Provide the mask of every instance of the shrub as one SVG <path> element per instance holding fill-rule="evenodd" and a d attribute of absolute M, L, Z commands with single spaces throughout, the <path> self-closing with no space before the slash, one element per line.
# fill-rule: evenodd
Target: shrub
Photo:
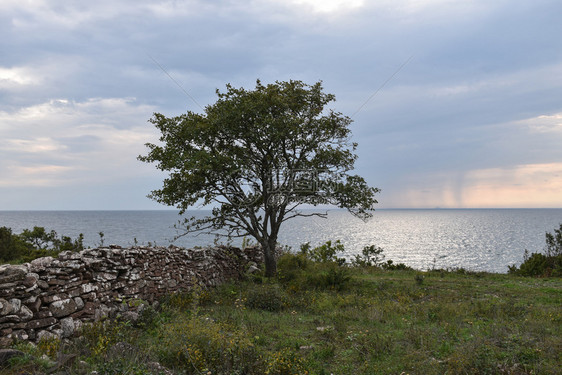
<path fill-rule="evenodd" d="M 236 327 L 218 322 L 208 317 L 194 315 L 187 319 L 183 317 L 162 326 L 160 330 L 155 349 L 161 362 L 165 366 L 183 370 L 187 374 L 198 374 L 210 372 L 214 374 L 235 374 L 256 373 L 253 368 L 259 365 L 259 357 L 247 334 Z"/>
<path fill-rule="evenodd" d="M 302 272 L 308 268 L 311 262 L 306 256 L 303 252 L 297 254 L 289 253 L 284 254 L 279 258 L 278 263 L 278 270 L 277 275 L 279 280 L 286 283 L 295 280 Z"/>
<path fill-rule="evenodd" d="M 300 356 L 294 352 L 288 349 L 285 349 L 271 354 L 267 360 L 265 374 L 268 375 L 300 375 L 309 374 Z"/>
<path fill-rule="evenodd" d="M 338 253 L 344 253 L 344 246 L 338 239 L 333 245 L 331 240 L 321 245 L 311 249 L 309 243 L 301 244 L 301 253 L 311 260 L 315 262 L 334 262 L 340 265 L 342 265 L 346 262 L 345 258 L 341 258 L 337 257 Z"/>
<path fill-rule="evenodd" d="M 110 347 L 119 342 L 127 342 L 128 334 L 130 327 L 127 322 L 107 321 L 97 321 L 97 322 L 86 324 L 81 328 L 81 335 L 84 341 L 84 349 L 87 349 L 93 357 L 102 358 Z"/>
<path fill-rule="evenodd" d="M 0 227 L 0 261 L 4 263 L 4 262 L 8 262 L 18 258 L 25 254 L 29 251 L 26 245 L 17 235 L 13 234 L 11 228 L 4 227 Z"/>
<path fill-rule="evenodd" d="M 283 309 L 283 297 L 280 289 L 274 286 L 269 285 L 265 285 L 258 288 L 252 289 L 248 292 L 247 303 L 248 307 L 267 311 L 275 312 L 279 311 Z"/>
<path fill-rule="evenodd" d="M 162 303 L 164 306 L 182 311 L 190 310 L 193 306 L 194 300 L 195 298 L 191 292 L 177 292 L 175 293 L 169 294 L 162 298 Z"/>
<path fill-rule="evenodd" d="M 523 263 L 518 267 L 514 265 L 508 267 L 508 273 L 524 276 L 532 276 L 547 277 L 549 276 L 562 277 L 562 224 L 560 224 L 560 228 L 554 230 L 554 234 L 548 233 L 545 234 L 546 244 L 545 253 L 533 253 L 529 254 L 528 250 L 525 250 Z"/>
<path fill-rule="evenodd" d="M 61 346 L 61 341 L 58 337 L 52 336 L 43 338 L 38 342 L 37 347 L 41 353 L 46 355 L 51 358 L 56 358 Z"/>
<path fill-rule="evenodd" d="M 28 262 L 34 259 L 45 256 L 54 256 L 63 251 L 78 251 L 83 250 L 83 236 L 81 233 L 78 238 L 74 240 L 66 236 L 59 237 L 55 231 L 48 232 L 42 227 L 35 227 L 31 230 L 26 229 L 20 234 L 13 234 L 11 228 L 4 227 L 0 227 L 0 262 L 10 262 L 19 263 Z"/>
<path fill-rule="evenodd" d="M 546 255 L 549 257 L 553 257 L 562 256 L 562 224 L 561 222 L 559 229 L 555 229 L 553 234 L 547 232 L 545 236 L 546 238 Z"/>
<path fill-rule="evenodd" d="M 327 289 L 339 291 L 345 289 L 351 279 L 350 269 L 344 267 L 340 267 L 337 263 L 331 263 L 321 264 L 317 265 L 304 274 L 304 281 L 307 286 L 320 289 Z"/>
<path fill-rule="evenodd" d="M 388 260 L 386 263 L 382 263 L 381 266 L 383 269 L 388 270 L 413 270 L 413 268 L 408 266 L 403 263 L 394 264 L 392 260 Z"/>
<path fill-rule="evenodd" d="M 356 254 L 354 259 L 352 259 L 352 265 L 357 266 L 370 266 L 379 267 L 383 264 L 382 262 L 385 256 L 382 253 L 383 249 L 374 245 L 364 247 L 361 254 Z"/>
<path fill-rule="evenodd" d="M 278 265 L 278 277 L 281 282 L 289 286 L 290 290 L 298 291 L 303 288 L 313 288 L 337 290 L 342 290 L 350 280 L 351 276 L 348 268 L 344 267 L 346 260 L 336 255 L 344 251 L 344 247 L 338 240 L 334 244 L 330 241 L 325 242 L 327 243 L 311 249 L 310 243 L 303 244 L 299 253 L 295 254 L 285 254 L 279 258 Z"/>

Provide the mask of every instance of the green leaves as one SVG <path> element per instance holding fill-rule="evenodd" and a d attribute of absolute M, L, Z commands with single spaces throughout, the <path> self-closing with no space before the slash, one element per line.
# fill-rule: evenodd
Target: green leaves
<path fill-rule="evenodd" d="M 363 178 L 346 174 L 351 170 L 357 157 L 354 153 L 357 144 L 350 142 L 350 118 L 326 107 L 335 100 L 334 95 L 324 93 L 321 82 L 309 85 L 297 80 L 264 85 L 258 80 L 253 91 L 226 85 L 226 92 L 217 91 L 218 100 L 205 108 L 204 114 L 189 112 L 183 115 L 169 118 L 156 112 L 150 121 L 161 131 L 161 145 L 147 144 L 149 154 L 138 158 L 143 162 L 156 163 L 156 168 L 169 173 L 161 189 L 153 191 L 150 197 L 163 204 L 175 206 L 182 212 L 197 204 L 212 204 L 221 206 L 207 219 L 194 221 L 185 229 L 191 231 L 227 229 L 228 235 L 251 235 L 265 247 L 274 246 L 281 223 L 288 218 L 299 216 L 298 205 L 330 204 L 349 209 L 356 216 L 367 218 L 377 202 L 374 196 L 379 190 L 368 186 Z"/>
<path fill-rule="evenodd" d="M 47 232 L 44 227 L 35 227 L 31 230 L 25 228 L 21 234 L 12 233 L 11 228 L 4 227 L 0 227 L 0 261 L 5 262 L 26 262 L 42 256 L 53 256 L 63 251 L 79 251 L 84 249 L 83 244 L 84 237 L 81 233 L 75 240 L 67 236 L 60 236 L 54 231 Z"/>

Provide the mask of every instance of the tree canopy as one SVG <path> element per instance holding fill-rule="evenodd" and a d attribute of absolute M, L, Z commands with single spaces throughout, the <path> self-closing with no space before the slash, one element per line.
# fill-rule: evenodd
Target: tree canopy
<path fill-rule="evenodd" d="M 276 274 L 275 248 L 282 223 L 298 216 L 326 216 L 326 213 L 304 212 L 297 208 L 302 205 L 332 205 L 347 209 L 354 215 L 363 219 L 369 218 L 376 202 L 375 195 L 380 189 L 369 187 L 362 177 L 347 173 L 353 169 L 357 144 L 350 141 L 350 118 L 326 107 L 335 99 L 334 95 L 324 93 L 321 82 L 310 86 L 298 80 L 264 85 L 258 80 L 253 91 L 226 85 L 226 92 L 217 91 L 218 101 L 206 107 L 203 114 L 191 112 L 175 117 L 168 117 L 156 112 L 150 120 L 161 132 L 160 145 L 148 143 L 149 153 L 138 160 L 156 164 L 157 169 L 168 172 L 161 189 L 152 191 L 149 197 L 161 203 L 179 208 L 182 215 L 188 208 L 200 205 L 213 205 L 212 215 L 204 218 L 189 218 L 184 221 L 186 233 L 226 231 L 229 236 L 251 236 L 263 247 L 267 276 Z"/>

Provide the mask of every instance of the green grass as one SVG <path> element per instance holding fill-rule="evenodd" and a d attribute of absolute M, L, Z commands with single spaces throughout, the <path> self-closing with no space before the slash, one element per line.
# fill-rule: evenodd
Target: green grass
<path fill-rule="evenodd" d="M 191 294 L 169 297 L 158 313 L 150 312 L 137 328 L 124 323 L 98 324 L 72 345 L 61 345 L 61 350 L 78 353 L 91 370 L 96 369 L 102 373 L 144 374 L 157 373 L 147 364 L 155 360 L 178 374 L 477 374 L 556 374 L 562 366 L 562 278 L 525 278 L 511 275 L 438 271 L 384 271 L 377 268 L 358 268 L 349 269 L 350 280 L 334 288 L 303 284 L 304 277 L 282 282 L 261 279 L 224 285 L 214 290 L 198 290 Z M 136 348 L 130 359 L 110 355 L 107 350 L 118 341 L 131 342 Z M 312 274 L 322 269 L 309 268 L 302 273 Z M 16 363 L 12 373 L 18 373 Z"/>

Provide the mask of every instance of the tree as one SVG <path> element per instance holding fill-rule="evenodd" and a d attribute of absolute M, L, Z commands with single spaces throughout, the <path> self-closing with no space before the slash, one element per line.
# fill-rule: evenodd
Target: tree
<path fill-rule="evenodd" d="M 48 256 L 55 256 L 63 251 L 79 251 L 84 249 L 83 244 L 84 237 L 82 233 L 74 241 L 71 237 L 65 236 L 60 236 L 53 230 L 47 232 L 44 227 L 33 227 L 32 231 L 25 228 L 21 234 L 12 233 L 12 228 L 0 227 L 0 261 L 5 262 L 28 262 L 39 257 Z"/>
<path fill-rule="evenodd" d="M 161 203 L 177 207 L 181 214 L 197 204 L 213 205 L 212 214 L 205 218 L 190 217 L 183 222 L 185 233 L 200 232 L 215 233 L 220 232 L 232 237 L 251 236 L 262 246 L 267 277 L 276 274 L 275 248 L 282 223 L 298 216 L 315 216 L 326 217 L 327 213 L 306 212 L 296 209 L 302 205 L 333 205 L 347 209 L 354 215 L 363 219 L 369 218 L 376 202 L 375 195 L 380 189 L 369 187 L 362 177 L 349 174 L 357 157 L 354 153 L 358 144 L 350 142 L 350 118 L 325 107 L 335 99 L 334 95 L 324 93 L 320 82 L 310 86 L 300 81 L 278 82 L 264 86 L 258 79 L 254 90 L 235 88 L 228 84 L 226 92 L 217 91 L 218 101 L 206 107 L 203 114 L 191 112 L 175 117 L 167 117 L 156 112 L 149 121 L 160 130 L 162 145 L 146 144 L 149 149 L 148 155 L 138 157 L 142 162 L 155 163 L 157 168 L 169 173 L 161 189 L 153 191 L 149 197 Z"/>

